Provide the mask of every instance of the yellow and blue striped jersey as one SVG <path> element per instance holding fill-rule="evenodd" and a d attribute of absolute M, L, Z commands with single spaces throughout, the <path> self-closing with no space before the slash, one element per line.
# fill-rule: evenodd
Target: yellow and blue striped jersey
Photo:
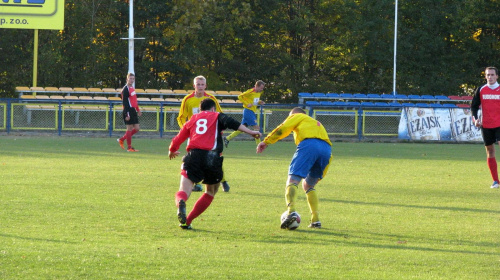
<path fill-rule="evenodd" d="M 187 121 L 195 114 L 199 113 L 200 111 L 199 107 L 202 100 L 207 99 L 205 98 L 210 98 L 214 100 L 216 104 L 216 112 L 223 112 L 217 100 L 213 95 L 206 93 L 201 97 L 197 97 L 194 92 L 187 95 L 183 98 L 177 120 L 179 127 L 182 128 Z"/>
<path fill-rule="evenodd" d="M 305 139 L 312 138 L 320 139 L 325 141 L 331 146 L 332 144 L 324 127 L 320 122 L 309 116 L 305 114 L 301 113 L 291 114 L 287 119 L 277 127 L 270 133 L 267 136 L 263 141 L 267 144 L 272 144 L 286 137 L 293 132 L 295 143 L 297 145 Z"/>
<path fill-rule="evenodd" d="M 243 103 L 243 107 L 246 109 L 252 110 L 253 112 L 257 112 L 261 94 L 263 93 L 263 91 L 259 92 L 255 92 L 253 87 L 250 89 L 242 93 L 238 96 L 238 99 Z M 251 104 L 252 106 L 250 107 L 247 106 Z"/>

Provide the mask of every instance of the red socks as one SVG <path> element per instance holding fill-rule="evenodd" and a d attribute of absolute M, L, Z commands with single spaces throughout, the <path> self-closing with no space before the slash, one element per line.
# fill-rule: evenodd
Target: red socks
<path fill-rule="evenodd" d="M 130 131 L 128 129 L 126 132 L 120 139 L 121 141 L 126 140 L 127 142 L 128 148 L 131 148 L 132 138 L 132 136 L 138 132 L 136 129 L 134 129 Z"/>
<path fill-rule="evenodd" d="M 213 201 L 214 197 L 206 193 L 204 193 L 196 202 L 191 212 L 188 214 L 186 222 L 187 225 L 190 225 L 192 221 L 205 211 L 210 205 Z"/>
<path fill-rule="evenodd" d="M 499 181 L 498 174 L 496 158 L 494 157 L 492 158 L 487 158 L 487 163 L 490 170 L 491 175 L 494 181 Z"/>
<path fill-rule="evenodd" d="M 204 193 L 195 203 L 193 208 L 188 215 L 186 221 L 186 225 L 190 225 L 192 221 L 200 215 L 209 207 L 212 202 L 214 198 L 214 197 L 206 193 Z M 189 200 L 188 199 L 187 193 L 183 191 L 178 191 L 175 196 L 175 202 L 177 207 L 179 206 L 179 202 L 181 199 L 185 201 Z"/>
<path fill-rule="evenodd" d="M 185 203 L 188 199 L 187 193 L 183 191 L 178 191 L 175 196 L 175 202 L 177 207 L 179 207 L 179 202 L 181 199 L 185 201 Z"/>

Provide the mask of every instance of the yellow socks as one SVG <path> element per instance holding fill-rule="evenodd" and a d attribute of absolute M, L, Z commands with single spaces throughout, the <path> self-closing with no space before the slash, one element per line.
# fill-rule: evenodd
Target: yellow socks
<path fill-rule="evenodd" d="M 237 130 L 237 131 L 232 132 L 230 135 L 226 136 L 226 138 L 229 142 L 230 141 L 237 136 L 243 132 Z M 261 141 L 260 137 L 259 139 L 255 139 L 256 144 L 258 145 Z"/>
<path fill-rule="evenodd" d="M 319 201 L 316 190 L 314 188 L 310 188 L 306 193 L 306 195 L 308 203 L 311 213 L 312 217 L 311 218 L 311 223 L 318 222 L 319 220 L 319 211 L 318 213 L 319 205 Z"/>
<path fill-rule="evenodd" d="M 319 201 L 318 197 L 317 192 L 314 188 L 310 188 L 306 193 L 307 200 L 311 213 L 311 223 L 319 222 Z M 294 212 L 295 210 L 295 203 L 297 199 L 298 193 L 298 188 L 297 184 L 289 184 L 286 188 L 285 197 L 289 213 Z"/>
<path fill-rule="evenodd" d="M 225 138 L 228 139 L 226 140 L 230 141 L 235 137 L 241 133 L 243 132 L 237 130 L 233 132 Z"/>
<path fill-rule="evenodd" d="M 297 197 L 297 191 L 298 187 L 297 184 L 289 184 L 286 188 L 285 197 L 289 213 L 294 212 L 295 210 L 295 204 Z"/>

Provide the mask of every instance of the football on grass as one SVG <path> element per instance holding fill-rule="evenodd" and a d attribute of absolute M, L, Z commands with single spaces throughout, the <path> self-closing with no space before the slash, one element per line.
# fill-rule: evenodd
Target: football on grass
<path fill-rule="evenodd" d="M 295 221 L 291 223 L 288 227 L 289 230 L 294 230 L 298 228 L 300 224 L 301 220 L 301 219 L 300 215 L 296 212 L 292 212 L 291 215 L 295 216 Z M 286 219 L 288 215 L 288 211 L 285 211 L 281 216 L 281 224 Z"/>

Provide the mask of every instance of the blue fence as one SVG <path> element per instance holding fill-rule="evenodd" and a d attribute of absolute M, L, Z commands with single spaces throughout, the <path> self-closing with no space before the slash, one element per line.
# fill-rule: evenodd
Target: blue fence
<path fill-rule="evenodd" d="M 0 129 L 10 133 L 14 131 L 39 131 L 54 132 L 58 134 L 86 131 L 100 132 L 111 137 L 123 133 L 125 126 L 123 122 L 121 101 L 100 100 L 34 99 L 0 99 Z M 298 106 L 307 110 L 308 114 L 319 120 L 325 127 L 332 137 L 348 137 L 360 139 L 367 137 L 384 137 L 397 138 L 399 121 L 401 113 L 401 106 L 392 106 L 388 105 L 376 107 L 359 102 L 347 105 L 342 103 L 325 103 L 315 101 L 319 103 L 293 104 L 267 104 L 261 107 L 259 121 L 262 133 L 268 133 L 286 119 L 291 109 Z M 140 118 L 141 131 L 146 132 L 163 137 L 165 133 L 176 133 L 179 129 L 176 119 L 180 108 L 180 102 L 138 102 L 143 114 Z M 242 119 L 242 107 L 240 103 L 221 103 L 224 112 L 238 120 Z"/>

